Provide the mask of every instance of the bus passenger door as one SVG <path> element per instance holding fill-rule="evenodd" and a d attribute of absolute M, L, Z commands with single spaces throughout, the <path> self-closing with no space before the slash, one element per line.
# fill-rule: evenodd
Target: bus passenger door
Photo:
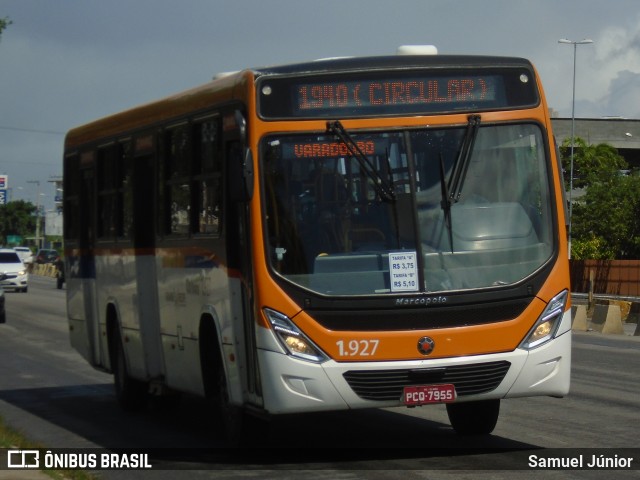
<path fill-rule="evenodd" d="M 246 147 L 246 123 L 240 112 L 235 112 L 235 129 L 225 131 L 225 152 L 227 171 L 227 210 L 226 235 L 228 262 L 231 270 L 238 272 L 239 278 L 237 285 L 240 294 L 238 302 L 234 302 L 233 311 L 233 324 L 238 336 L 244 340 L 241 344 L 244 351 L 238 351 L 244 361 L 243 389 L 251 403 L 258 406 L 262 405 L 262 397 L 256 348 L 254 308 L 252 255 L 251 242 L 251 230 L 250 191 L 252 187 L 252 169 L 250 152 Z"/>

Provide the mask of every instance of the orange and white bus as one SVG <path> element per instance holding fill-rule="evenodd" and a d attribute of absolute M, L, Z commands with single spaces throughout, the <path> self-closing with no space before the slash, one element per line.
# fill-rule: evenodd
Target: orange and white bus
<path fill-rule="evenodd" d="M 489 433 L 495 428 L 501 399 L 528 396 L 564 396 L 569 390 L 571 349 L 569 278 L 562 177 L 542 87 L 533 65 L 524 58 L 410 55 L 332 59 L 291 65 L 251 69 L 219 77 L 203 86 L 75 128 L 66 137 L 64 159 L 64 208 L 68 317 L 72 345 L 96 368 L 114 373 L 117 397 L 125 408 L 141 407 L 150 395 L 185 392 L 208 397 L 222 417 L 226 432 L 237 432 L 245 413 L 277 414 L 445 403 L 453 428 L 460 433 Z"/>

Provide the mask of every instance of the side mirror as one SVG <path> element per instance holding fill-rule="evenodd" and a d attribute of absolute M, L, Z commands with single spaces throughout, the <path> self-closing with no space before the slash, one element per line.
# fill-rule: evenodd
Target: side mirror
<path fill-rule="evenodd" d="M 239 142 L 234 142 L 229 145 L 227 159 L 228 182 L 230 199 L 234 202 L 248 202 L 252 199 L 254 184 L 254 177 L 253 158 L 251 150 L 247 148 L 243 148 Z"/>
<path fill-rule="evenodd" d="M 229 140 L 227 144 L 227 182 L 229 189 L 229 197 L 232 202 L 248 202 L 252 199 L 254 184 L 254 175 L 253 158 L 251 150 L 245 146 L 247 143 L 247 129 L 246 120 L 240 111 L 236 110 L 231 120 L 233 127 L 227 132 Z"/>
<path fill-rule="evenodd" d="M 254 173 L 253 158 L 251 149 L 246 148 L 244 154 L 244 159 L 242 167 L 242 177 L 244 181 L 244 189 L 245 201 L 249 201 L 252 199 L 254 186 Z"/>

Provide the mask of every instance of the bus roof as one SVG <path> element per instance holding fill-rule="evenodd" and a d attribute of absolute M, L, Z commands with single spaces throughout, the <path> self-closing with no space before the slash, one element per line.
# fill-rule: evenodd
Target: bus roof
<path fill-rule="evenodd" d="M 184 91 L 168 97 L 145 104 L 105 117 L 75 128 L 68 132 L 65 141 L 65 150 L 79 147 L 87 143 L 100 139 L 112 137 L 135 131 L 153 127 L 157 124 L 181 117 L 202 110 L 206 110 L 207 106 L 244 98 L 242 93 L 247 90 L 241 86 L 250 80 L 246 77 L 250 74 L 245 71 L 221 77 L 203 85 Z"/>
<path fill-rule="evenodd" d="M 396 55 L 393 56 L 350 57 L 333 58 L 308 62 L 258 68 L 254 69 L 256 76 L 273 75 L 316 74 L 330 72 L 341 72 L 369 70 L 428 68 L 441 68 L 452 67 L 471 68 L 483 66 L 508 67 L 532 67 L 529 60 L 517 57 L 456 55 Z"/>
<path fill-rule="evenodd" d="M 248 101 L 246 97 L 248 83 L 261 77 L 272 76 L 312 75 L 314 74 L 384 70 L 397 70 L 423 68 L 445 68 L 450 67 L 469 68 L 493 66 L 498 67 L 522 67 L 531 68 L 531 64 L 528 60 L 516 57 L 453 55 L 398 55 L 392 56 L 346 57 L 248 69 L 243 71 L 217 77 L 205 84 L 183 92 L 120 112 L 75 128 L 69 131 L 65 140 L 65 149 L 73 149 L 97 140 L 121 135 L 136 130 L 151 128 L 157 124 L 192 114 L 200 110 L 205 111 L 211 105 L 238 100 Z"/>

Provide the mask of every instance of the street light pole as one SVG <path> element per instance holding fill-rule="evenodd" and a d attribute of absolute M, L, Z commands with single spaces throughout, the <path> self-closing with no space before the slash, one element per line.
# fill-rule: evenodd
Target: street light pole
<path fill-rule="evenodd" d="M 573 75 L 572 98 L 571 129 L 570 165 L 570 177 L 569 200 L 569 209 L 568 242 L 568 258 L 571 259 L 572 231 L 572 194 L 573 188 L 574 154 L 575 132 L 575 94 L 576 72 L 576 63 L 577 45 L 592 44 L 594 40 L 586 39 L 579 41 L 573 41 L 566 39 L 560 39 L 557 43 L 573 45 L 574 49 L 573 56 Z"/>

